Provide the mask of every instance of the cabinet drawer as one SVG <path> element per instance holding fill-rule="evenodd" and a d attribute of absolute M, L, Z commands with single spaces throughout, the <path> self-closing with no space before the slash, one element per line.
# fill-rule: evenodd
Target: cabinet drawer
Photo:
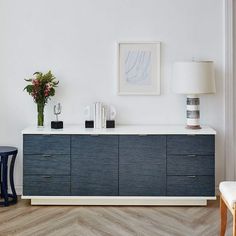
<path fill-rule="evenodd" d="M 215 183 L 214 176 L 167 176 L 167 196 L 214 196 L 215 194 Z"/>
<path fill-rule="evenodd" d="M 70 136 L 68 135 L 24 135 L 23 140 L 23 144 L 24 154 L 70 154 Z"/>
<path fill-rule="evenodd" d="M 27 195 L 31 196 L 65 196 L 70 195 L 70 176 L 50 176 L 24 175 L 24 180 L 23 193 L 26 197 Z"/>
<path fill-rule="evenodd" d="M 214 175 L 215 163 L 214 156 L 212 155 L 208 155 L 204 156 L 191 154 L 189 155 L 168 155 L 167 158 L 167 175 Z"/>
<path fill-rule="evenodd" d="M 36 174 L 43 175 L 70 175 L 70 155 L 56 155 L 49 154 L 45 155 L 24 155 L 24 174 L 27 175 L 38 175 Z"/>
<path fill-rule="evenodd" d="M 215 139 L 214 135 L 170 135 L 168 136 L 167 137 L 167 154 L 189 154 L 208 155 L 214 155 L 215 149 Z"/>

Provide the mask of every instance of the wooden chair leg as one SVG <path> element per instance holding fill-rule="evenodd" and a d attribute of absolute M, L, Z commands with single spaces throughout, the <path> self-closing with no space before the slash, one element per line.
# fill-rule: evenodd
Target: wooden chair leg
<path fill-rule="evenodd" d="M 233 236 L 236 236 L 236 204 L 234 204 L 233 215 Z"/>
<path fill-rule="evenodd" d="M 221 196 L 220 199 L 220 207 L 221 221 L 221 225 L 220 236 L 224 236 L 226 231 L 227 217 L 227 206 Z M 232 234 L 235 236 L 236 236 L 236 234 Z"/>

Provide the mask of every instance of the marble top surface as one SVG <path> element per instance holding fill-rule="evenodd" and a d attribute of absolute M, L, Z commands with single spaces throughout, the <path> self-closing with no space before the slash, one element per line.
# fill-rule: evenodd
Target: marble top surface
<path fill-rule="evenodd" d="M 185 125 L 119 125 L 115 128 L 104 128 L 100 129 L 90 128 L 85 128 L 84 125 L 70 125 L 64 124 L 64 129 L 53 129 L 49 126 L 47 126 L 40 128 L 33 126 L 27 128 L 22 131 L 22 134 L 43 134 L 47 135 L 54 134 L 76 134 L 99 135 L 156 135 L 180 134 L 193 135 L 207 135 L 211 134 L 215 136 L 216 132 L 213 128 L 206 126 L 202 126 L 202 128 L 197 130 L 189 129 L 186 128 Z"/>

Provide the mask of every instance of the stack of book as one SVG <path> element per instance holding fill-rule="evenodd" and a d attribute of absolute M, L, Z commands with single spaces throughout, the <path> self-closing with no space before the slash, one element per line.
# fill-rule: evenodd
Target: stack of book
<path fill-rule="evenodd" d="M 98 128 L 96 129 L 105 128 L 114 128 L 115 126 L 116 109 L 111 105 L 105 105 L 104 103 L 100 102 L 96 102 L 91 105 L 87 106 L 86 107 L 84 112 L 85 114 L 85 127 L 88 128 Z"/>
<path fill-rule="evenodd" d="M 93 112 L 94 127 L 97 128 L 104 128 L 106 127 L 107 113 L 107 106 L 104 104 L 100 102 L 97 102 L 93 104 L 93 109 L 92 114 Z"/>

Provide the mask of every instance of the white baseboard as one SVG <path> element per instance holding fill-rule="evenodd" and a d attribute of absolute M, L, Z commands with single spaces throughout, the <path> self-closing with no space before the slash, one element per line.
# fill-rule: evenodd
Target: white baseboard
<path fill-rule="evenodd" d="M 160 205 L 175 206 L 207 206 L 207 200 L 215 200 L 217 197 L 147 197 L 127 196 L 129 197 L 123 196 L 22 196 L 22 199 L 31 199 L 31 205 L 85 205 L 83 206 L 90 205 L 117 205 L 122 206 L 120 205 L 139 206 L 137 205 L 146 206 L 156 206 Z"/>

